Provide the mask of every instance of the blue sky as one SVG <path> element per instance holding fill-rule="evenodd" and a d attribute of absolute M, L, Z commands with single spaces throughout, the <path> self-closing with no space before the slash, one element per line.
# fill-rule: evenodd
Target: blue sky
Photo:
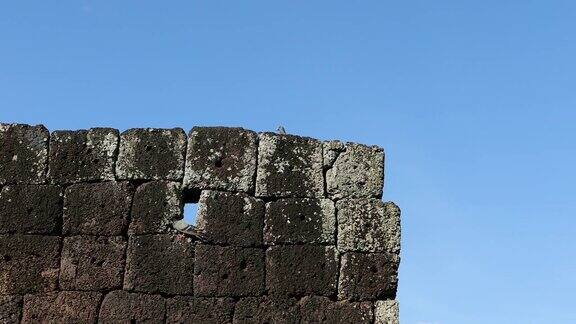
<path fill-rule="evenodd" d="M 575 200 L 576 132 L 576 1 L 425 1 L 167 1 L 13 1 L 0 4 L 0 120 L 6 122 L 43 123 L 52 130 L 110 126 L 124 130 L 131 127 L 182 127 L 187 130 L 195 125 L 235 125 L 263 132 L 284 124 L 288 132 L 324 139 L 341 139 L 379 145 L 386 149 L 386 179 L 384 199 L 396 201 L 402 208 L 403 245 L 399 292 L 402 324 L 501 323 L 576 323 L 573 293 L 576 289 L 576 204 Z"/>

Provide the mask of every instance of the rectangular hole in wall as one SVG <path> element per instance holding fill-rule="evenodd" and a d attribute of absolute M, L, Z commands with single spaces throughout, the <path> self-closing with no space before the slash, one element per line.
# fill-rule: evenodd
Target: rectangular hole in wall
<path fill-rule="evenodd" d="M 192 190 L 188 189 L 183 192 L 183 200 L 184 204 L 183 211 L 183 221 L 190 225 L 196 226 L 197 222 L 198 203 L 200 195 L 200 190 Z"/>

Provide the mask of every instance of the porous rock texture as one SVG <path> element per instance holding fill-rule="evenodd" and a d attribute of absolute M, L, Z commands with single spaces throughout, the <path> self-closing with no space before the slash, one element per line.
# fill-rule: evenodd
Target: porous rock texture
<path fill-rule="evenodd" d="M 399 309 L 396 297 L 400 248 L 400 209 L 394 203 L 381 201 L 384 175 L 384 152 L 380 147 L 266 132 L 258 134 L 241 128 L 219 127 L 193 127 L 187 136 L 183 129 L 135 128 L 122 132 L 109 128 L 49 132 L 43 125 L 0 124 L 0 323 L 370 323 L 399 324 Z M 195 235 L 180 232 L 174 222 L 182 220 L 184 203 L 198 203 Z"/>

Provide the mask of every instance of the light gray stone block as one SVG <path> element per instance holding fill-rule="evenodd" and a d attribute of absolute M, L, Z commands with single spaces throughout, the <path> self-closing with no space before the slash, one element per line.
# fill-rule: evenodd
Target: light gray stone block
<path fill-rule="evenodd" d="M 386 300 L 384 301 L 377 301 L 375 304 L 375 324 L 399 324 L 399 306 L 397 300 Z"/>

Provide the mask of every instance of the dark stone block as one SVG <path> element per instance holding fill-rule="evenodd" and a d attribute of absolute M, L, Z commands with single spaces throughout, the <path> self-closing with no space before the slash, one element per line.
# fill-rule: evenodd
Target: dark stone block
<path fill-rule="evenodd" d="M 169 232 L 172 223 L 177 220 L 182 219 L 182 196 L 180 184 L 176 182 L 158 181 L 155 181 L 143 184 L 138 187 L 134 196 L 131 213 L 131 222 L 129 228 L 129 234 L 150 234 L 165 233 Z"/>
<path fill-rule="evenodd" d="M 184 294 L 192 294 L 193 290 L 194 252 L 194 247 L 188 239 L 181 235 L 175 235 L 162 234 L 156 235 L 130 236 L 127 254 L 127 262 L 124 289 L 132 290 L 149 293 Z"/>
<path fill-rule="evenodd" d="M 34 295 L 26 295 L 24 298 L 24 306 L 22 323 L 95 323 L 97 319 L 98 307 L 101 297 L 101 293 L 95 292 L 62 291 L 44 294 Z"/>
<path fill-rule="evenodd" d="M 9 185 L 2 188 L 0 195 L 0 233 L 19 233 L 44 234 L 59 233 L 62 219 L 62 190 L 60 187 L 48 185 Z"/>
<path fill-rule="evenodd" d="M 118 146 L 119 134 L 117 130 L 109 128 L 93 128 L 89 130 L 67 131 L 54 131 L 51 135 L 50 141 L 49 174 L 52 182 L 64 184 L 100 180 L 114 180 L 114 164 Z"/>
<path fill-rule="evenodd" d="M 297 301 L 293 298 L 280 298 L 258 297 L 241 298 L 236 305 L 233 321 L 234 324 L 248 324 L 257 323 L 264 324 L 268 323 L 281 324 L 295 324 L 300 323 L 300 319 Z"/>
<path fill-rule="evenodd" d="M 99 315 L 99 323 L 160 323 L 164 322 L 165 312 L 165 299 L 158 295 L 154 295 L 138 293 L 131 293 L 124 291 L 114 291 L 107 294 L 103 299 Z"/>
<path fill-rule="evenodd" d="M 21 124 L 0 124 L 0 184 L 14 183 L 40 184 L 45 182 L 46 178 L 49 132 L 43 125 L 33 126 Z"/>
<path fill-rule="evenodd" d="M 400 259 L 397 255 L 385 253 L 365 253 L 349 252 L 342 256 L 341 268 L 339 282 L 339 299 L 358 300 L 394 299 L 396 295 L 398 279 L 398 268 Z"/>
<path fill-rule="evenodd" d="M 373 315 L 372 306 L 372 302 L 364 302 L 332 301 L 326 297 L 314 296 L 306 296 L 300 300 L 300 305 L 301 319 L 303 323 L 353 324 L 372 323 Z"/>
<path fill-rule="evenodd" d="M 336 296 L 338 269 L 338 255 L 336 249 L 330 246 L 296 245 L 294 246 L 274 246 L 269 248 L 266 252 L 266 285 L 270 294 L 277 295 L 302 296 L 310 294 L 328 296 Z"/>
<path fill-rule="evenodd" d="M 214 189 L 230 191 L 240 191 L 250 193 L 254 191 L 254 177 L 256 169 L 257 149 L 258 138 L 255 132 L 239 128 L 217 127 L 194 127 L 189 134 L 189 141 L 187 153 L 186 170 L 184 180 L 184 186 L 188 188 L 203 189 Z"/>
<path fill-rule="evenodd" d="M 63 230 L 64 234 L 82 234 L 112 236 L 121 235 L 124 231 L 128 224 L 128 218 L 132 197 L 132 187 L 126 182 L 105 182 L 101 183 L 76 184 L 67 188 L 64 200 L 63 225 Z"/>
<path fill-rule="evenodd" d="M 211 191 L 202 191 L 199 202 L 199 206 L 197 214 L 197 227 L 203 234 L 207 241 L 221 244 L 225 244 L 241 246 L 253 246 L 262 244 L 262 234 L 264 211 L 264 202 L 260 200 L 241 193 L 235 193 Z"/>
<path fill-rule="evenodd" d="M 5 295 L 0 297 L 0 323 L 7 324 L 16 324 L 20 322 L 20 317 L 22 306 L 22 297 L 15 295 Z"/>
<path fill-rule="evenodd" d="M 122 285 L 122 278 L 124 267 L 124 252 L 126 244 L 123 237 L 104 237 L 84 236 L 64 237 L 62 253 L 60 275 L 60 288 L 64 290 L 91 290 L 96 291 L 120 288 Z"/>
<path fill-rule="evenodd" d="M 234 299 L 230 298 L 201 298 L 189 296 L 178 296 L 171 299 L 167 300 L 167 323 L 187 323 L 220 324 L 231 323 L 234 309 Z"/>
<path fill-rule="evenodd" d="M 334 204 L 331 200 L 327 199 L 295 198 L 289 198 L 280 200 L 273 202 L 267 203 L 265 217 L 264 240 L 266 244 L 297 243 L 317 243 L 334 244 L 335 238 L 335 209 Z"/>
<path fill-rule="evenodd" d="M 194 287 L 196 296 L 216 297 L 227 296 L 231 297 L 238 296 L 256 296 L 264 293 L 264 257 L 262 249 L 252 248 L 227 247 L 204 245 L 197 245 L 195 252 Z"/>
<path fill-rule="evenodd" d="M 182 180 L 184 172 L 184 167 L 186 143 L 186 135 L 181 128 L 165 129 L 139 128 L 137 129 L 129 129 L 121 134 L 120 147 L 116 170 L 118 178 L 123 179 L 171 180 Z"/>
<path fill-rule="evenodd" d="M 281 135 L 273 133 L 261 133 L 260 138 L 258 156 L 258 166 L 256 182 L 256 197 L 324 197 L 324 181 L 322 167 L 322 143 L 314 139 L 290 135 Z"/>
<path fill-rule="evenodd" d="M 59 270 L 59 254 L 60 238 L 52 236 L 18 235 L 0 235 L 0 294 L 21 294 L 52 291 L 56 289 Z"/>

